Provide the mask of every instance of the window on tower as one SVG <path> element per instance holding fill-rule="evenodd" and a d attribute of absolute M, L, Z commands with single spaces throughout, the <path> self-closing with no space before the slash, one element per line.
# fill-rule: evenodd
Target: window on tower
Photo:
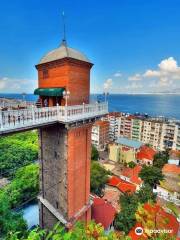
<path fill-rule="evenodd" d="M 43 78 L 48 78 L 48 70 L 47 69 L 43 69 Z"/>

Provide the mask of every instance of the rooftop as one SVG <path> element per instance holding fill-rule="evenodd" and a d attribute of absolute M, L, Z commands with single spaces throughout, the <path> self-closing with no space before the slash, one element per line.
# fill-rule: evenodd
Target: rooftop
<path fill-rule="evenodd" d="M 163 173 L 169 173 L 176 174 L 180 174 L 180 166 L 178 166 L 175 164 L 165 164 L 162 170 Z"/>
<path fill-rule="evenodd" d="M 116 142 L 117 143 L 121 145 L 127 146 L 133 148 L 138 149 L 144 144 L 142 142 L 134 140 L 129 139 L 127 138 L 121 137 L 117 139 Z"/>
<path fill-rule="evenodd" d="M 132 193 L 136 191 L 136 186 L 119 178 L 115 176 L 112 176 L 108 181 L 108 183 L 107 184 L 111 186 L 117 187 L 121 192 L 126 193 L 124 192 L 128 192 Z"/>
<path fill-rule="evenodd" d="M 110 225 L 114 220 L 114 219 L 116 212 L 115 208 L 107 201 L 105 199 L 99 198 L 94 198 L 94 201 L 92 207 L 92 219 L 94 219 L 97 224 L 100 223 L 101 223 L 104 228 L 104 229 L 108 229 L 108 228 Z"/>
<path fill-rule="evenodd" d="M 145 145 L 141 146 L 140 150 L 137 154 L 137 156 L 136 156 L 138 160 L 142 160 L 147 159 L 153 161 L 154 157 L 154 156 L 156 153 L 156 151 L 152 148 Z"/>
<path fill-rule="evenodd" d="M 66 43 L 62 42 L 62 43 L 59 48 L 57 48 L 49 52 L 40 60 L 39 64 L 42 64 L 66 58 L 70 58 L 86 62 L 90 63 L 90 60 L 82 53 L 72 48 L 68 47 Z"/>
<path fill-rule="evenodd" d="M 133 168 L 126 168 L 122 171 L 121 175 L 122 175 L 129 178 L 131 182 L 138 185 L 142 183 L 142 181 L 140 177 L 139 178 L 139 174 L 142 168 L 142 167 L 138 165 Z"/>

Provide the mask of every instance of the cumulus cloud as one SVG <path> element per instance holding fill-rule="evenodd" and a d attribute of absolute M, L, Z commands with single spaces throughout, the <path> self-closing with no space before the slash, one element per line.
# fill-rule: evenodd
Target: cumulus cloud
<path fill-rule="evenodd" d="M 122 73 L 120 72 L 116 72 L 116 74 L 115 72 L 113 76 L 116 77 L 121 77 L 122 75 Z"/>
<path fill-rule="evenodd" d="M 129 77 L 128 80 L 131 81 L 137 81 L 142 80 L 142 76 L 141 75 L 137 73 L 137 74 L 134 75 Z"/>
<path fill-rule="evenodd" d="M 37 86 L 36 87 L 37 82 L 36 80 L 26 79 L 18 79 L 6 77 L 2 77 L 1 79 L 0 77 L 0 92 L 7 93 L 19 93 L 23 92 L 32 93 L 33 91 Z"/>
<path fill-rule="evenodd" d="M 111 78 L 107 79 L 104 83 L 104 91 L 109 91 L 113 84 L 113 82 Z"/>
<path fill-rule="evenodd" d="M 162 60 L 158 65 L 158 69 L 156 70 L 152 70 L 150 69 L 146 71 L 143 75 L 144 78 L 156 78 L 159 80 L 158 85 L 161 86 L 169 86 L 173 84 L 173 80 L 180 80 L 180 68 L 177 63 L 177 62 L 173 57 L 169 57 L 169 58 Z"/>

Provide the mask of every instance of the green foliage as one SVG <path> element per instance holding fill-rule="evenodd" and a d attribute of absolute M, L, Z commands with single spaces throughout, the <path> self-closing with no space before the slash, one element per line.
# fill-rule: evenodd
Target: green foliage
<path fill-rule="evenodd" d="M 150 185 L 146 184 L 144 184 L 137 192 L 136 194 L 138 199 L 139 203 L 145 203 L 149 201 L 155 202 L 156 200 L 156 195 L 157 194 L 153 193 L 153 191 Z"/>
<path fill-rule="evenodd" d="M 116 215 L 115 222 L 115 227 L 116 229 L 124 232 L 127 234 L 134 225 L 136 223 L 136 219 L 135 214 L 137 210 L 139 204 L 141 204 L 149 201 L 154 202 L 155 202 L 156 198 L 156 196 L 153 192 L 151 187 L 150 186 L 146 184 L 141 187 L 139 191 L 133 194 L 125 193 L 125 194 L 120 196 L 120 200 L 118 201 L 120 202 L 121 212 Z"/>
<path fill-rule="evenodd" d="M 148 166 L 144 165 L 142 168 L 141 172 L 139 173 L 139 177 L 143 180 L 144 180 L 145 185 L 146 184 L 148 184 L 152 187 L 156 184 L 160 183 L 158 182 L 162 180 L 163 180 L 164 177 L 162 173 L 161 169 L 158 168 L 153 166 Z"/>
<path fill-rule="evenodd" d="M 170 209 L 174 215 L 178 218 L 179 216 L 179 210 L 177 206 L 173 203 L 172 202 L 168 202 L 166 205 L 166 207 Z"/>
<path fill-rule="evenodd" d="M 10 207 L 10 203 L 9 200 L 8 195 L 2 194 L 0 194 L 0 238 L 4 239 L 5 236 L 10 232 L 14 232 L 18 231 L 19 232 L 18 236 L 22 236 L 26 230 L 27 228 L 26 222 L 24 220 L 21 214 L 22 213 L 17 213 L 12 211 Z"/>
<path fill-rule="evenodd" d="M 39 171 L 38 166 L 38 164 L 32 164 L 25 167 L 19 169 L 16 173 L 14 178 L 11 183 L 4 188 L 0 190 L 0 237 L 5 236 L 9 233 L 18 231 L 17 237 L 23 235 L 26 231 L 27 226 L 21 214 L 22 213 L 17 213 L 14 211 L 12 209 L 17 207 L 25 201 L 28 200 L 33 197 L 37 196 L 38 190 L 39 189 L 38 184 L 39 183 L 38 178 Z"/>
<path fill-rule="evenodd" d="M 103 190 L 105 186 L 105 184 L 107 181 L 109 172 L 107 171 L 97 162 L 92 161 L 91 166 L 91 176 L 90 180 L 91 192 L 92 192 L 98 195 L 99 196 L 101 195 Z"/>
<path fill-rule="evenodd" d="M 11 136 L 3 137 L 0 138 L 0 175 L 2 172 L 3 176 L 10 177 L 14 171 L 15 170 L 22 166 L 27 165 L 31 163 L 38 158 L 38 141 L 37 132 L 35 131 L 30 131 L 28 132 L 15 134 Z"/>
<path fill-rule="evenodd" d="M 125 194 L 120 196 L 120 200 L 121 212 L 120 212 L 116 215 L 115 222 L 115 227 L 117 230 L 125 232 L 127 234 L 130 230 L 135 224 L 136 220 L 135 215 L 136 210 L 138 206 L 137 196 L 134 194 L 125 193 Z"/>
<path fill-rule="evenodd" d="M 153 162 L 153 166 L 154 166 L 158 168 L 162 169 L 163 166 L 167 163 L 169 158 L 169 154 L 168 151 L 163 151 L 165 152 L 159 152 L 156 154 L 155 154 Z"/>
<path fill-rule="evenodd" d="M 96 161 L 98 161 L 99 157 L 99 153 L 97 149 L 94 145 L 92 145 L 91 152 L 91 160 Z"/>
<path fill-rule="evenodd" d="M 39 169 L 38 164 L 30 164 L 30 165 L 23 167 L 18 170 L 17 171 L 14 178 L 11 183 L 1 190 L 1 191 L 4 195 L 8 196 L 9 201 L 11 208 L 13 208 L 18 207 L 21 203 L 26 201 L 33 197 L 34 195 L 34 197 L 38 194 L 39 188 Z"/>
<path fill-rule="evenodd" d="M 122 211 L 119 213 L 117 215 L 115 219 L 115 228 L 118 230 L 122 231 L 126 234 L 128 234 L 131 228 L 135 225 L 136 221 L 135 217 L 135 213 L 133 212 L 132 211 L 131 207 L 127 207 L 126 210 Z"/>
<path fill-rule="evenodd" d="M 130 168 L 134 168 L 136 165 L 136 163 L 132 161 L 128 163 L 128 167 Z"/>
<path fill-rule="evenodd" d="M 121 236 L 113 232 L 106 234 L 103 228 L 100 224 L 95 224 L 94 222 L 90 222 L 86 227 L 84 223 L 78 222 L 73 228 L 73 229 L 68 232 L 66 232 L 64 228 L 58 225 L 56 225 L 52 231 L 48 232 L 44 230 L 37 229 L 30 232 L 28 236 L 25 238 L 19 238 L 16 233 L 14 234 L 9 234 L 9 236 L 5 239 L 8 240 L 42 240 L 40 239 L 49 240 L 95 240 L 99 239 L 104 240 L 127 240 L 130 238 L 122 236 Z"/>

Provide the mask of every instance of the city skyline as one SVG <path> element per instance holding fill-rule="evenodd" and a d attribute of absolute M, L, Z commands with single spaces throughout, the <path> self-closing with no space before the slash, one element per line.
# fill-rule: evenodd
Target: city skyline
<path fill-rule="evenodd" d="M 141 0 L 133 1 L 123 1 L 111 3 L 107 2 L 99 3 L 95 1 L 75 1 L 55 1 L 53 5 L 50 1 L 41 2 L 32 0 L 31 2 L 5 3 L 1 4 L 0 27 L 1 42 L 0 49 L 1 54 L 0 63 L 0 93 L 19 93 L 23 92 L 32 93 L 37 84 L 37 75 L 34 65 L 38 63 L 42 55 L 58 47 L 61 42 L 63 31 L 63 27 L 61 13 L 65 12 L 67 31 L 67 41 L 69 46 L 85 53 L 91 61 L 95 64 L 91 76 L 91 93 L 100 93 L 106 90 L 112 93 L 180 93 L 180 52 L 178 44 L 180 37 L 178 22 L 180 21 L 179 10 L 180 3 L 176 0 L 165 2 L 161 0 L 157 1 L 145 2 Z"/>

